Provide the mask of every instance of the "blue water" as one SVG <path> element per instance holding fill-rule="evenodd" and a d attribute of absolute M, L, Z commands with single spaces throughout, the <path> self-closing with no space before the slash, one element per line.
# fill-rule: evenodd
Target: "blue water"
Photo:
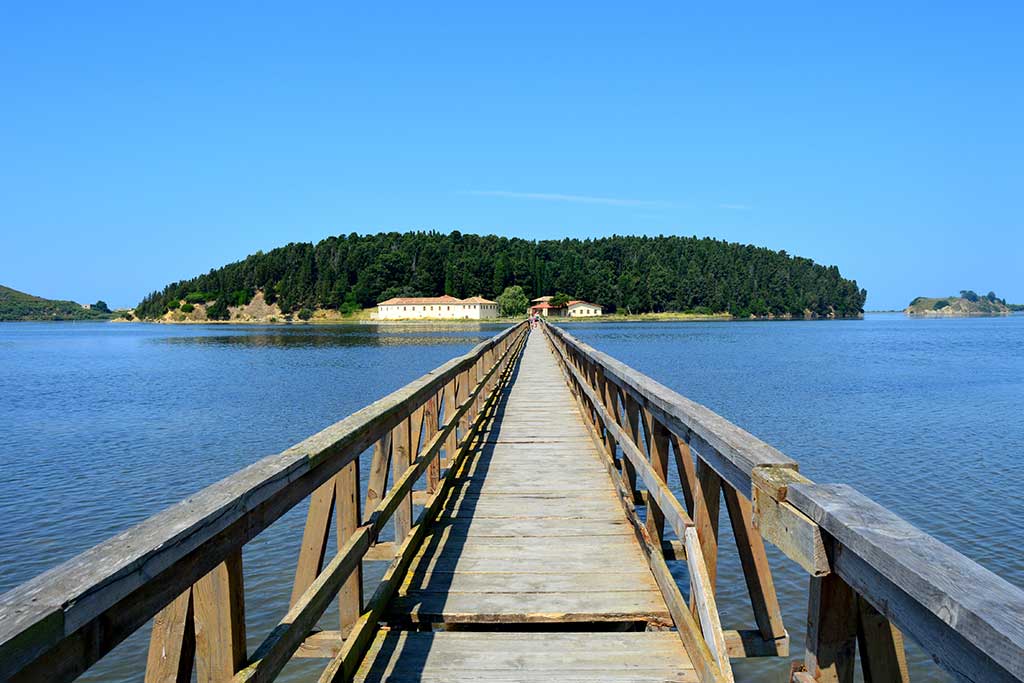
<path fill-rule="evenodd" d="M 279 451 L 395 389 L 498 331 L 496 326 L 292 326 L 250 327 L 50 323 L 0 325 L 0 591 L 6 590 L 265 455 Z M 1024 317 L 909 321 L 901 315 L 869 315 L 862 321 L 731 323 L 572 324 L 568 331 L 716 411 L 800 461 L 802 471 L 816 481 L 848 483 L 1017 585 L 1024 586 L 1024 555 L 1020 554 L 1024 439 Z M 305 511 L 297 508 L 246 547 L 247 622 L 251 649 L 285 611 Z M 773 550 L 771 559 L 795 658 L 801 656 L 808 580 L 801 570 Z M 121 645 L 82 680 L 139 681 L 147 643 L 143 632 Z M 719 589 L 725 627 L 753 627 L 735 557 L 723 550 Z M 777 662 L 737 662 L 738 680 L 782 680 L 775 674 L 786 667 Z M 945 680 L 919 652 L 911 651 L 914 680 Z M 308 660 L 290 668 L 288 680 L 307 680 L 323 663 Z M 723 519 L 722 547 L 731 541 Z"/>

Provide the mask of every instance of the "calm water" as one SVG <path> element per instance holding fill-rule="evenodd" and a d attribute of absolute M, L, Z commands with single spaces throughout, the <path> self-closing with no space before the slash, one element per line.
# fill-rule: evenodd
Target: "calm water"
<path fill-rule="evenodd" d="M 0 591 L 6 590 L 267 454 L 277 452 L 402 385 L 496 332 L 489 326 L 218 327 L 54 323 L 0 325 Z M 1020 554 L 1024 439 L 1024 316 L 1000 319 L 908 320 L 899 315 L 870 315 L 863 321 L 826 322 L 605 324 L 571 325 L 570 332 L 720 413 L 799 460 L 803 472 L 819 482 L 846 482 L 1016 584 L 1024 587 L 1024 556 Z M 286 610 L 305 510 L 299 506 L 245 548 L 247 623 L 251 650 Z M 776 552 L 771 560 L 795 657 L 802 653 L 807 576 Z M 726 627 L 753 627 L 727 524 L 723 519 L 719 601 Z M 142 632 L 121 645 L 82 680 L 140 681 L 148 635 Z M 736 662 L 739 680 L 782 680 L 783 663 Z M 912 651 L 914 680 L 944 680 L 920 654 Z M 289 668 L 289 680 L 306 680 L 323 666 L 320 661 L 304 661 Z"/>

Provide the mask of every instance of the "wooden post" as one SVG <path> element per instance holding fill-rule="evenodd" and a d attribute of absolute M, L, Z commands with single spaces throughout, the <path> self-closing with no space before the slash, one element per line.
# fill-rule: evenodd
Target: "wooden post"
<path fill-rule="evenodd" d="M 155 616 L 153 623 L 145 676 L 145 683 L 191 683 L 195 653 L 195 637 L 193 591 L 189 588 Z"/>
<path fill-rule="evenodd" d="M 776 640 L 786 636 L 781 613 L 762 537 L 753 525 L 751 502 L 726 483 L 722 490 L 734 535 L 756 622 L 762 637 L 766 640 Z"/>
<path fill-rule="evenodd" d="M 359 495 L 359 462 L 358 457 L 345 466 L 335 478 L 336 484 L 336 542 L 340 552 L 358 528 L 361 520 Z M 338 594 L 341 631 L 344 632 L 355 624 L 362 612 L 362 594 L 363 590 L 362 573 L 362 563 L 359 562 L 349 577 L 341 587 Z"/>
<path fill-rule="evenodd" d="M 447 425 L 452 419 L 456 410 L 456 394 L 457 382 L 454 378 L 444 386 L 444 423 Z M 445 453 L 444 466 L 446 467 L 451 463 L 455 453 L 458 440 L 457 429 L 453 429 L 449 434 L 446 440 L 444 448 Z"/>
<path fill-rule="evenodd" d="M 682 438 L 673 434 L 673 451 L 687 512 L 693 517 L 695 513 L 695 493 L 698 487 L 695 467 L 689 441 L 691 436 L 688 429 L 686 436 Z"/>
<path fill-rule="evenodd" d="M 859 609 L 857 635 L 860 652 L 860 659 L 865 683 L 908 683 L 910 679 L 904 649 L 902 633 L 862 597 L 858 596 L 857 600 Z"/>
<path fill-rule="evenodd" d="M 198 683 L 223 683 L 229 680 L 246 665 L 246 647 L 244 605 L 244 593 L 241 550 L 239 549 L 195 584 L 193 593 L 194 601 L 197 677 Z"/>
<path fill-rule="evenodd" d="M 717 473 L 705 462 L 699 459 L 697 464 L 696 471 L 699 492 L 695 497 L 695 508 L 694 519 L 711 586 L 714 592 L 716 583 L 720 502 L 721 496 L 721 480 Z"/>
<path fill-rule="evenodd" d="M 857 605 L 855 592 L 837 575 L 832 573 L 821 577 L 810 577 L 805 665 L 809 676 L 818 683 L 852 683 L 854 671 L 857 622 Z"/>
<path fill-rule="evenodd" d="M 652 467 L 655 473 L 662 481 L 667 483 L 669 444 L 669 437 L 667 429 L 647 410 L 643 410 L 644 428 L 644 434 Z M 646 527 L 651 535 L 653 543 L 658 547 L 663 539 L 664 533 L 664 514 L 652 497 L 648 496 Z M 713 574 L 711 578 L 713 584 Z"/>
<path fill-rule="evenodd" d="M 384 497 L 387 486 L 387 478 L 392 456 L 392 433 L 388 430 L 375 444 L 369 474 L 366 500 L 363 510 L 367 522 L 369 516 Z"/>
<path fill-rule="evenodd" d="M 393 483 L 398 481 L 411 464 L 411 419 L 405 419 L 392 430 L 392 473 Z M 407 494 L 394 512 L 395 530 L 395 547 L 399 547 L 411 529 L 412 521 L 412 496 Z"/>
<path fill-rule="evenodd" d="M 438 433 L 438 409 L 439 401 L 437 396 L 432 396 L 425 405 L 424 410 L 424 443 L 428 443 Z M 427 489 L 428 493 L 432 493 L 436 490 L 440 480 L 441 461 L 441 457 L 440 453 L 436 453 L 431 459 L 427 471 Z"/>
<path fill-rule="evenodd" d="M 627 392 L 623 392 L 626 426 L 632 442 L 637 448 L 642 450 L 643 446 L 641 442 L 640 429 L 640 410 L 639 405 L 633 397 Z M 627 458 L 623 458 L 623 469 L 631 492 L 636 500 L 637 490 L 637 475 L 635 467 Z"/>

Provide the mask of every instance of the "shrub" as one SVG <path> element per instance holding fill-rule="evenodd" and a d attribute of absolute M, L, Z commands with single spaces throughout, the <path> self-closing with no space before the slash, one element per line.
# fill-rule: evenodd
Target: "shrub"
<path fill-rule="evenodd" d="M 205 303 L 210 300 L 215 298 L 213 295 L 208 293 L 199 291 L 190 293 L 185 296 L 185 301 L 188 303 Z"/>
<path fill-rule="evenodd" d="M 195 307 L 192 303 L 187 302 L 180 306 L 181 312 L 188 314 L 193 312 Z"/>
<path fill-rule="evenodd" d="M 167 308 L 172 311 L 178 309 L 181 304 L 180 300 L 175 299 L 171 299 L 167 304 Z M 191 305 L 190 303 L 185 305 Z"/>
<path fill-rule="evenodd" d="M 216 299 L 216 301 L 207 308 L 206 313 L 208 318 L 212 320 L 227 320 L 230 318 L 230 314 L 226 300 L 227 296 L 223 296 Z"/>
<path fill-rule="evenodd" d="M 109 313 L 111 312 L 106 302 L 102 300 L 99 300 L 91 306 L 92 310 L 97 311 L 103 313 Z"/>
<path fill-rule="evenodd" d="M 950 301 L 942 299 L 944 300 L 939 300 L 934 303 L 932 307 L 933 310 L 940 310 L 946 307 L 950 307 Z"/>
<path fill-rule="evenodd" d="M 299 318 L 304 321 L 310 320 L 313 316 L 313 312 L 308 308 L 302 308 L 297 314 Z"/>
<path fill-rule="evenodd" d="M 529 305 L 529 301 L 524 292 L 521 286 L 516 285 L 505 288 L 502 294 L 497 297 L 501 316 L 514 317 L 523 315 L 527 312 Z"/>

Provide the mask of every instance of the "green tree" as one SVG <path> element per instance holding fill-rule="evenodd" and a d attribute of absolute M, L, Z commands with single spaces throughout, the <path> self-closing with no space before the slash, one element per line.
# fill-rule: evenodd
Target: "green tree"
<path fill-rule="evenodd" d="M 501 295 L 498 296 L 497 301 L 499 305 L 500 315 L 507 317 L 516 317 L 524 315 L 527 311 L 529 306 L 529 301 L 522 287 L 518 285 L 515 285 L 505 288 Z"/>
<path fill-rule="evenodd" d="M 93 304 L 91 308 L 96 311 L 103 313 L 109 313 L 111 312 L 106 302 L 102 300 L 98 300 L 97 302 Z"/>
<path fill-rule="evenodd" d="M 220 295 L 214 302 L 207 307 L 206 312 L 207 318 L 213 320 L 228 320 L 230 317 L 230 311 L 228 310 L 227 295 Z"/>

